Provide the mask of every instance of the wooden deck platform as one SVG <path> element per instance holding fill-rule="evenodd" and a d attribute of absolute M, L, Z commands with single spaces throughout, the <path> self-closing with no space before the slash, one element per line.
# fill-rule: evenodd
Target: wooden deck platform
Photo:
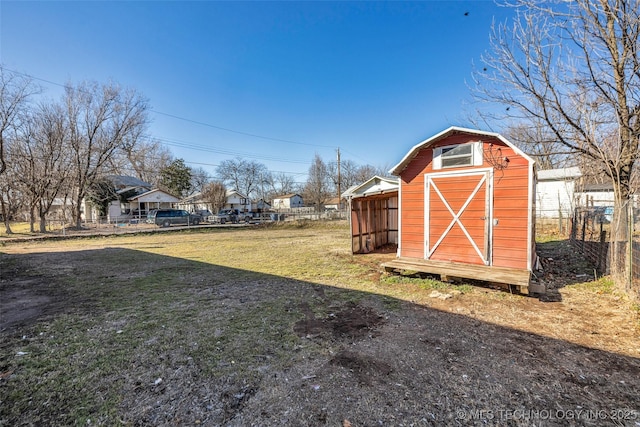
<path fill-rule="evenodd" d="M 396 258 L 396 259 L 382 264 L 385 270 L 391 272 L 396 270 L 421 272 L 440 275 L 444 281 L 450 278 L 457 278 L 470 279 L 502 284 L 519 286 L 522 293 L 529 294 L 529 289 L 531 273 L 527 270 L 489 266 L 450 262 L 425 260 L 410 258 Z"/>

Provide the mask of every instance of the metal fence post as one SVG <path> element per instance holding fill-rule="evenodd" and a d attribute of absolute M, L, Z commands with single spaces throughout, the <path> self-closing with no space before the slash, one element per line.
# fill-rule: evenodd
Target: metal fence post
<path fill-rule="evenodd" d="M 627 211 L 628 233 L 628 270 L 627 283 L 625 287 L 627 292 L 631 291 L 632 287 L 633 279 L 633 231 L 634 227 L 633 218 L 633 207 L 632 198 L 627 201 Z"/>
<path fill-rule="evenodd" d="M 581 215 L 582 223 L 582 239 L 581 237 L 582 245 L 581 249 L 584 254 L 585 248 L 586 225 L 587 221 L 586 219 L 587 215 L 587 214 L 584 210 Z"/>

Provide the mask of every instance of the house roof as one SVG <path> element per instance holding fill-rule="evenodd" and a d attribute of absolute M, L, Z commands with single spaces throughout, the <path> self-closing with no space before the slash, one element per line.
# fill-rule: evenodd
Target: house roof
<path fill-rule="evenodd" d="M 231 195 L 236 194 L 242 198 L 247 199 L 248 197 L 241 193 L 237 190 L 233 189 L 226 191 L 226 197 L 230 197 Z"/>
<path fill-rule="evenodd" d="M 146 189 L 148 192 L 149 188 L 147 187 L 138 186 L 135 186 L 131 187 L 126 187 L 116 190 L 116 194 L 120 194 L 119 195 L 127 192 L 130 191 L 138 189 Z"/>
<path fill-rule="evenodd" d="M 200 192 L 196 192 L 186 197 L 181 200 L 182 203 L 195 203 L 199 202 L 202 198 L 202 193 Z"/>
<path fill-rule="evenodd" d="M 151 184 L 143 181 L 137 178 L 132 176 L 116 175 L 110 175 L 106 177 L 113 184 L 115 188 L 121 189 L 135 187 L 142 187 L 151 188 L 154 186 Z"/>
<path fill-rule="evenodd" d="M 285 194 L 287 195 L 282 195 L 274 197 L 273 199 L 286 199 L 291 198 L 296 196 L 301 197 L 299 194 Z"/>
<path fill-rule="evenodd" d="M 400 162 L 389 171 L 393 175 L 398 176 L 409 164 L 417 155 L 419 151 L 435 143 L 452 135 L 461 133 L 466 134 L 480 136 L 484 136 L 498 139 L 514 150 L 514 152 L 528 160 L 529 162 L 534 163 L 533 159 L 527 155 L 501 135 L 497 133 L 453 126 L 445 130 L 415 145 L 404 157 Z"/>
<path fill-rule="evenodd" d="M 614 191 L 613 184 L 610 182 L 606 183 L 597 183 L 585 184 L 581 187 L 580 192 L 612 192 Z"/>
<path fill-rule="evenodd" d="M 138 200 L 141 201 L 165 202 L 176 203 L 180 201 L 180 199 L 174 196 L 159 189 L 154 189 L 149 191 L 135 196 L 128 199 L 130 201 Z"/>
<path fill-rule="evenodd" d="M 537 171 L 537 175 L 538 181 L 549 181 L 562 180 L 573 179 L 581 177 L 582 175 L 579 167 L 570 167 L 568 168 L 561 168 L 557 169 L 541 170 Z"/>
<path fill-rule="evenodd" d="M 397 179 L 385 178 L 376 175 L 363 183 L 362 184 L 351 187 L 342 194 L 342 197 L 347 198 L 353 198 L 362 197 L 375 194 L 381 194 L 398 191 L 399 185 Z"/>

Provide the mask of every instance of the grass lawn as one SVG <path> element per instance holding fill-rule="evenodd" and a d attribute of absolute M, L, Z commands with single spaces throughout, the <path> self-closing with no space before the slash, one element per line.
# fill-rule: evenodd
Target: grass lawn
<path fill-rule="evenodd" d="M 549 302 L 465 283 L 454 285 L 431 279 L 382 274 L 379 264 L 394 254 L 351 255 L 348 224 L 337 221 L 264 227 L 210 228 L 118 236 L 106 236 L 7 243 L 0 247 L 0 425 L 309 425 L 466 425 L 474 423 L 494 425 L 566 425 L 569 414 L 582 425 L 640 425 L 640 416 L 640 346 L 637 309 L 606 278 L 576 284 L 581 271 L 566 271 L 558 300 Z M 562 243 L 550 242 L 554 251 L 562 248 Z M 591 273 L 589 265 L 575 265 Z"/>

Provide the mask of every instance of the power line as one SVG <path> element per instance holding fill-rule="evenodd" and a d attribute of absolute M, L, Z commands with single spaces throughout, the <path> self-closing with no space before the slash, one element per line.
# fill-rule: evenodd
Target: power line
<path fill-rule="evenodd" d="M 335 148 L 332 146 L 324 145 L 307 143 L 271 137 L 236 130 L 215 125 L 190 119 L 167 113 L 161 112 L 151 108 L 151 111 L 157 114 L 173 118 L 191 123 L 196 124 L 203 126 L 217 129 L 233 133 L 252 137 L 271 141 L 288 143 L 293 144 L 317 147 L 326 148 Z"/>
<path fill-rule="evenodd" d="M 334 146 L 315 144 L 272 137 L 257 134 L 233 129 L 212 124 L 203 122 L 196 120 L 187 118 L 173 114 L 159 111 L 151 107 L 150 111 L 156 114 L 161 115 L 183 121 L 228 132 L 252 137 L 267 140 L 278 142 L 324 148 L 335 148 Z M 9 72 L 53 85 L 65 88 L 69 88 L 70 86 L 66 84 L 62 84 L 38 77 L 25 73 L 10 69 L 0 65 L 0 68 Z"/>
<path fill-rule="evenodd" d="M 212 147 L 207 147 L 197 144 L 189 142 L 176 140 L 170 138 L 154 136 L 148 138 L 160 140 L 164 145 L 226 155 L 237 156 L 262 160 L 298 164 L 305 164 L 310 165 L 312 161 L 296 160 L 290 160 L 272 156 L 260 155 L 232 150 Z M 150 108 L 151 112 L 161 115 L 190 123 L 221 130 L 228 132 L 260 139 L 306 146 L 335 149 L 335 146 L 316 144 L 271 137 L 233 129 L 199 121 L 168 113 L 163 112 Z M 0 68 L 9 72 L 52 85 L 64 88 L 70 88 L 69 84 L 62 84 L 26 73 L 11 69 L 0 64 Z M 342 148 L 342 151 L 350 154 L 355 158 L 366 161 L 354 153 Z"/>
<path fill-rule="evenodd" d="M 311 162 L 307 160 L 295 160 L 285 159 L 273 156 L 264 155 L 260 155 L 239 151 L 210 147 L 190 142 L 161 137 L 148 136 L 147 138 L 151 141 L 155 139 L 163 143 L 163 144 L 177 147 L 190 149 L 207 152 L 244 157 L 252 158 L 264 160 L 300 164 L 311 164 Z"/>

